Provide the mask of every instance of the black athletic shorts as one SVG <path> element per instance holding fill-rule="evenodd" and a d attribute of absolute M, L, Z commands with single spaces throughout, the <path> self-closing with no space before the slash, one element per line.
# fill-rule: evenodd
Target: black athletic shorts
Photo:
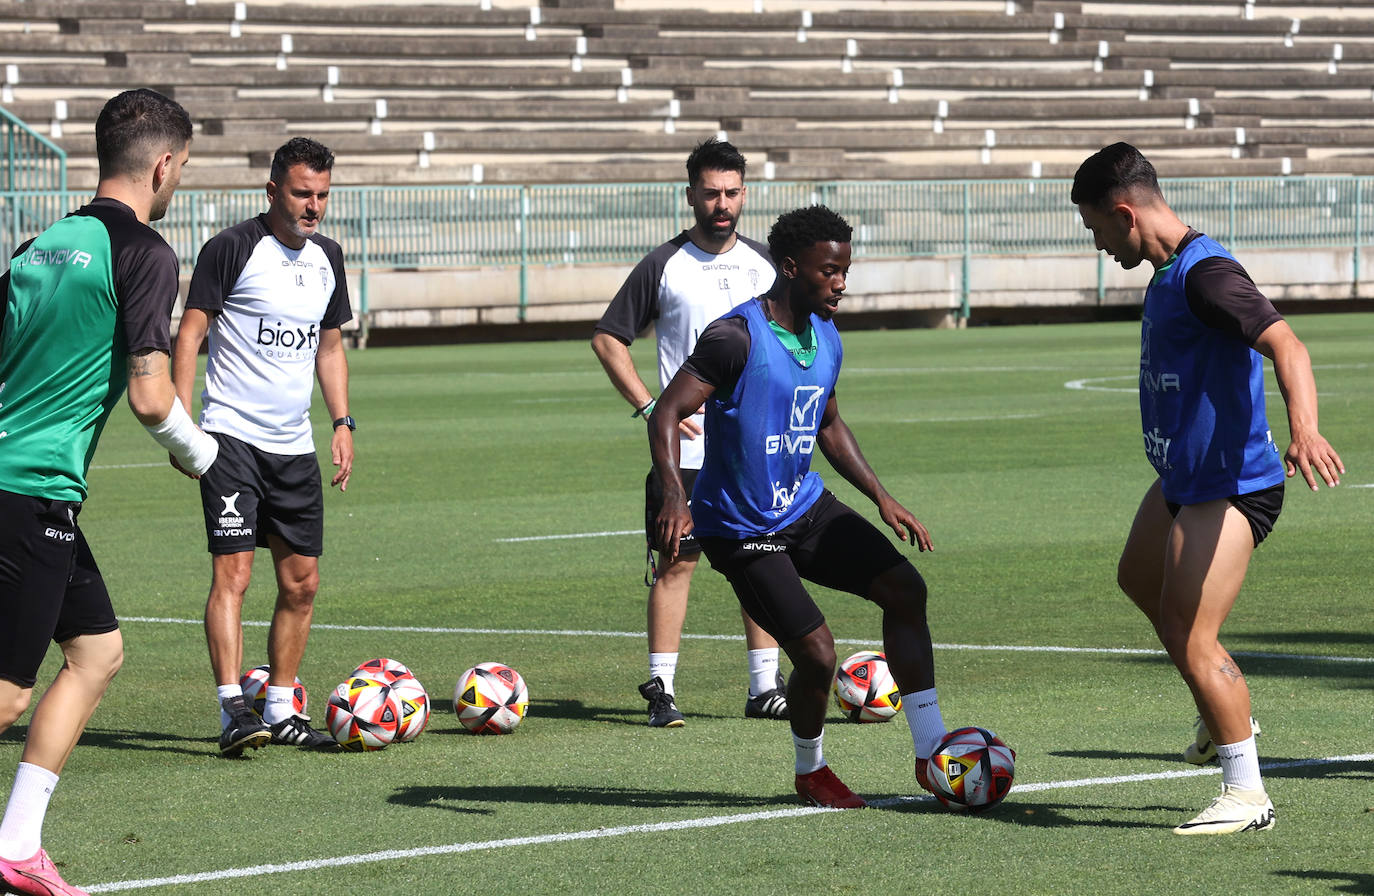
<path fill-rule="evenodd" d="M 1271 532 L 1281 512 L 1284 495 L 1284 482 L 1271 487 L 1242 495 L 1231 496 L 1226 500 L 1245 516 L 1250 526 L 1255 546 L 1259 545 Z M 1182 505 L 1166 501 L 1170 515 L 1176 517 Z"/>
<path fill-rule="evenodd" d="M 713 568 L 727 576 L 745 612 L 781 644 L 807 635 L 824 623 L 824 616 L 802 584 L 801 579 L 866 598 L 875 579 L 908 560 L 878 528 L 838 500 L 827 489 L 802 518 L 780 532 L 742 540 L 709 536 L 700 537 L 702 548 Z"/>
<path fill-rule="evenodd" d="M 244 552 L 268 546 L 268 536 L 278 535 L 295 554 L 317 557 L 323 553 L 323 492 L 318 460 L 315 455 L 281 455 L 269 453 L 228 435 L 211 432 L 220 447 L 216 462 L 199 479 L 209 552 L 218 555 Z"/>
<path fill-rule="evenodd" d="M 50 642 L 62 643 L 79 635 L 105 634 L 119 629 L 110 598 L 88 545 L 75 521 L 82 505 L 77 502 L 55 501 L 0 491 L 0 677 L 24 688 L 32 688 Z"/>
<path fill-rule="evenodd" d="M 645 532 L 650 551 L 654 549 L 656 538 L 656 520 L 663 503 L 663 486 L 661 478 L 655 469 L 651 469 L 646 478 L 645 487 Z M 701 547 L 695 536 L 689 534 L 679 540 L 679 556 L 693 556 L 701 553 Z M 679 472 L 685 492 L 690 502 L 693 486 L 699 471 L 691 469 L 680 469 Z"/>

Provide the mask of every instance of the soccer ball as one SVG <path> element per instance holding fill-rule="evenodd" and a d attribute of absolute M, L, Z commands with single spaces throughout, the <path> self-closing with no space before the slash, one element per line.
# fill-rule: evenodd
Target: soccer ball
<path fill-rule="evenodd" d="M 271 666 L 264 664 L 251 669 L 241 677 L 240 684 L 245 700 L 252 709 L 261 717 L 264 713 Z M 293 712 L 297 715 L 305 715 L 307 704 L 307 695 L 304 687 L 300 680 L 296 677 L 293 690 Z"/>
<path fill-rule="evenodd" d="M 980 812 L 990 808 L 1002 800 L 1011 788 L 1014 775 L 1015 752 L 991 731 L 978 727 L 965 727 L 950 732 L 942 738 L 929 760 L 927 774 L 933 793 L 946 807 L 958 811 Z"/>
<path fill-rule="evenodd" d="M 892 718 L 901 707 L 901 695 L 888 667 L 884 654 L 880 652 L 862 651 L 850 656 L 841 663 L 833 684 L 833 690 L 838 707 L 849 720 L 857 722 L 881 722 Z"/>
<path fill-rule="evenodd" d="M 454 694 L 454 707 L 461 724 L 470 731 L 480 734 L 504 734 L 512 732 L 526 714 L 529 700 L 527 688 L 521 675 L 513 669 L 500 663 L 483 662 L 464 672 L 458 679 Z"/>
<path fill-rule="evenodd" d="M 358 752 L 381 750 L 394 741 L 398 735 L 403 712 L 399 699 L 390 685 L 362 676 L 352 676 L 335 688 L 331 694 L 326 709 L 326 721 L 333 738 L 346 750 Z"/>
<path fill-rule="evenodd" d="M 430 718 L 431 706 L 429 697 L 425 689 L 416 678 L 410 676 L 397 679 L 391 685 L 392 691 L 400 703 L 402 715 L 396 741 L 407 742 L 415 739 L 425 728 Z"/>
<path fill-rule="evenodd" d="M 396 660 L 387 658 L 375 658 L 361 664 L 353 671 L 352 675 L 372 678 L 385 684 L 391 684 L 400 679 L 414 677 L 412 671 L 402 663 Z"/>

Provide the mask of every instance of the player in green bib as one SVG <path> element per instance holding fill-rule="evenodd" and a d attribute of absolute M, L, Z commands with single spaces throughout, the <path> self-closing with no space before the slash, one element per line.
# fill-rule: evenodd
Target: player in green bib
<path fill-rule="evenodd" d="M 215 442 L 195 427 L 175 396 L 169 370 L 170 314 L 177 294 L 178 268 L 175 253 L 148 223 L 164 216 L 189 155 L 192 123 L 180 105 L 148 89 L 125 91 L 105 104 L 95 127 L 100 176 L 95 199 L 18 248 L 0 279 L 0 621 L 0 733 L 27 709 L 49 642 L 58 642 L 66 660 L 35 709 L 0 829 L 0 881 L 8 892 L 46 896 L 83 893 L 62 880 L 41 844 L 41 828 L 57 777 L 123 659 L 122 639 L 108 592 L 76 520 L 87 494 L 86 474 L 104 424 L 125 390 L 134 415 L 191 476 L 207 471 L 218 453 Z"/>

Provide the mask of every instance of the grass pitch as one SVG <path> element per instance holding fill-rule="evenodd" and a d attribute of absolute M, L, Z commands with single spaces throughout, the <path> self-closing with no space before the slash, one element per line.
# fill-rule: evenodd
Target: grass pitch
<path fill-rule="evenodd" d="M 123 617 L 128 660 L 64 774 L 45 828 L 45 843 L 69 880 L 91 891 L 240 895 L 244 892 L 787 893 L 1374 893 L 1374 772 L 1369 735 L 1374 709 L 1374 619 L 1368 534 L 1374 479 L 1374 402 L 1369 363 L 1374 316 L 1293 318 L 1316 363 L 1324 431 L 1347 463 L 1343 486 L 1316 494 L 1292 486 L 1275 534 L 1259 551 L 1223 638 L 1249 675 L 1277 829 L 1229 838 L 1178 838 L 1169 831 L 1213 797 L 1220 778 L 1180 762 L 1195 710 L 1143 619 L 1114 588 L 1115 561 L 1138 499 L 1153 478 L 1141 450 L 1135 392 L 1138 326 L 1115 324 L 847 334 L 841 409 L 885 484 L 932 530 L 936 552 L 912 557 L 929 581 L 939 689 L 947 722 L 990 726 L 1018 750 L 1017 789 L 991 814 L 960 817 L 915 794 L 906 722 L 858 726 L 832 718 L 824 745 L 833 768 L 879 809 L 840 813 L 802 809 L 792 795 L 791 746 L 786 725 L 742 719 L 746 677 L 737 606 L 723 579 L 703 564 L 694 587 L 677 686 L 686 728 L 651 731 L 635 686 L 645 678 L 643 546 L 639 530 L 648 443 L 583 342 L 367 350 L 350 355 L 358 456 L 349 493 L 330 492 L 317 619 L 302 673 L 318 723 L 328 691 L 361 660 L 388 655 L 409 664 L 434 698 L 435 718 L 418 741 L 369 755 L 316 756 L 273 747 L 234 762 L 217 757 L 214 693 L 199 622 L 210 572 L 195 486 L 169 469 L 125 409 L 117 410 L 96 459 L 82 522 Z M 507 662 L 525 674 L 533 697 L 529 718 L 509 737 L 470 737 L 451 713 L 452 686 L 461 670 L 484 659 Z M 879 615 L 860 599 L 820 593 L 842 653 L 879 644 Z M 262 663 L 274 586 L 265 551 L 246 606 L 246 664 Z M 28 717 L 0 739 L 0 776 L 9 779 Z M 817 460 L 829 486 L 872 519 L 874 509 Z M 1270 423 L 1286 445 L 1282 403 L 1271 387 Z M 634 351 L 648 377 L 652 345 L 641 340 Z M 39 682 L 49 681 L 59 659 L 52 650 Z"/>

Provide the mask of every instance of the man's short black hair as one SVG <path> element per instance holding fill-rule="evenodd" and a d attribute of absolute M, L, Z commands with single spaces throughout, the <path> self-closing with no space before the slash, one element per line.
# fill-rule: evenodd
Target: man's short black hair
<path fill-rule="evenodd" d="M 277 149 L 274 155 L 270 171 L 270 180 L 274 183 L 281 184 L 288 170 L 295 165 L 304 164 L 309 170 L 317 172 L 330 172 L 334 163 L 334 154 L 326 147 L 317 141 L 303 137 L 294 137 Z"/>
<path fill-rule="evenodd" d="M 1071 201 L 1076 205 L 1098 206 L 1133 190 L 1140 189 L 1162 196 L 1155 168 L 1137 148 L 1125 142 L 1118 142 L 1100 150 L 1082 163 L 1076 172 L 1072 186 Z"/>
<path fill-rule="evenodd" d="M 191 142 L 193 129 L 191 119 L 182 106 L 171 99 L 146 87 L 122 92 L 109 100 L 101 110 L 95 123 L 96 151 L 100 178 L 142 175 L 156 158 L 167 152 L 178 153 Z"/>
<path fill-rule="evenodd" d="M 800 253 L 814 244 L 832 242 L 840 243 L 851 242 L 852 228 L 845 219 L 822 204 L 797 209 L 783 214 L 775 222 L 768 235 L 768 245 L 774 264 L 781 267 L 784 258 L 790 257 L 796 260 Z"/>
<path fill-rule="evenodd" d="M 702 171 L 711 170 L 738 172 L 743 180 L 746 169 L 746 159 L 731 143 L 712 137 L 698 145 L 689 156 L 686 163 L 689 186 L 695 187 L 699 180 Z"/>

